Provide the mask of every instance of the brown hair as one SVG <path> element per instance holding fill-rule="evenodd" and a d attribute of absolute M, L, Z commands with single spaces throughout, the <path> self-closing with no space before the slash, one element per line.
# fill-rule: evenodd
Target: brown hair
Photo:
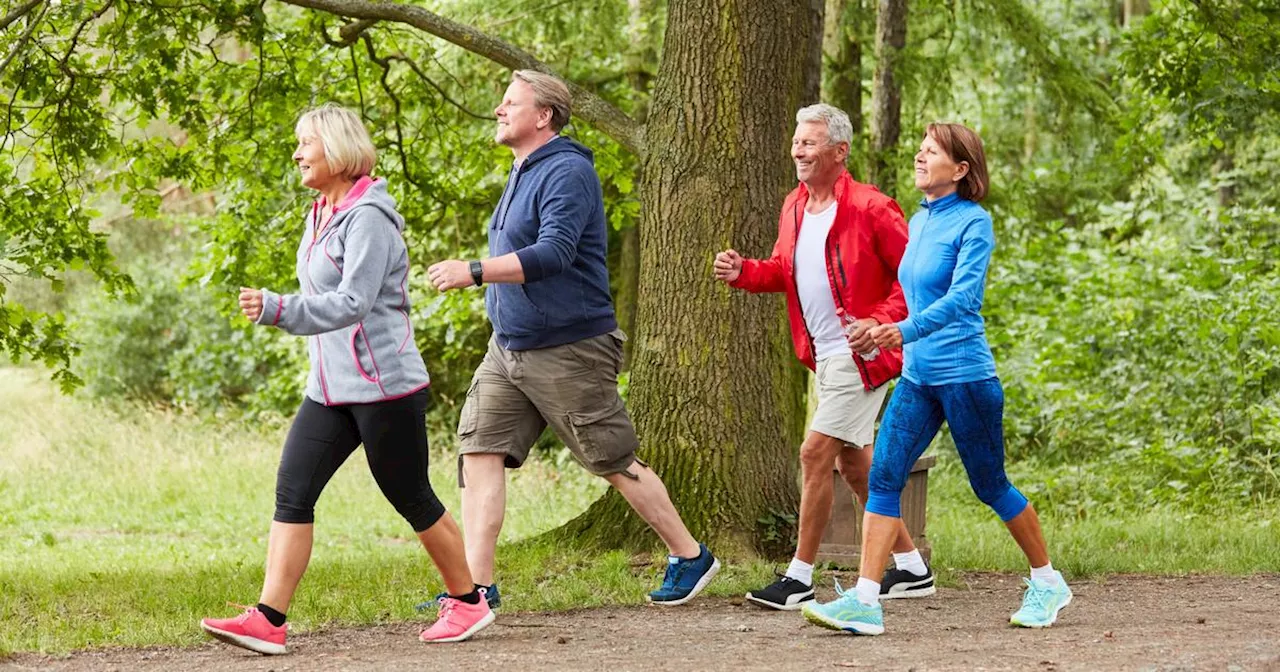
<path fill-rule="evenodd" d="M 533 90 L 535 97 L 535 106 L 550 108 L 552 113 L 550 124 L 553 131 L 558 132 L 569 123 L 571 114 L 571 94 L 564 82 L 557 77 L 533 70 L 515 70 L 512 78 L 525 82 Z"/>
<path fill-rule="evenodd" d="M 954 123 L 930 123 L 925 131 L 955 163 L 968 163 L 968 171 L 956 186 L 959 197 L 979 203 L 987 195 L 989 179 L 983 143 L 979 135 L 971 129 L 963 125 Z"/>

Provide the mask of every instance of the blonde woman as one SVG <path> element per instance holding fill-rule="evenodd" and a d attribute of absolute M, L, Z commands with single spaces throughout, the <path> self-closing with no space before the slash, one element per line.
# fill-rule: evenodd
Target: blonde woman
<path fill-rule="evenodd" d="M 277 475 L 276 504 L 269 539 L 266 574 L 259 602 L 234 618 L 201 620 L 202 629 L 222 641 L 264 654 L 286 653 L 286 612 L 308 563 L 312 547 L 315 504 L 329 479 L 362 443 L 369 466 L 383 494 L 412 527 L 442 575 L 448 593 L 440 599 L 439 619 L 419 637 L 426 642 L 464 641 L 495 619 L 479 586 L 472 582 L 459 529 L 428 482 L 428 450 L 425 420 L 430 378 L 415 343 L 406 288 L 409 263 L 402 235 L 404 224 L 384 179 L 371 177 L 376 149 L 356 113 L 331 104 L 303 113 L 296 126 L 298 146 L 293 156 L 302 184 L 321 196 L 307 211 L 295 264 L 301 292 L 283 295 L 267 290 L 240 288 L 239 303 L 245 316 L 256 323 L 307 337 L 310 370 L 304 399 L 286 439 Z"/>

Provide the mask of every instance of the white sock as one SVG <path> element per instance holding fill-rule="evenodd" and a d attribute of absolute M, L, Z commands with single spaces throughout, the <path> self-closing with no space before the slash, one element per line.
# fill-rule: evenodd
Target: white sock
<path fill-rule="evenodd" d="M 1059 581 L 1056 573 L 1051 563 L 1040 568 L 1032 567 L 1030 571 L 1031 579 L 1035 580 L 1039 580 L 1051 586 L 1057 586 Z"/>
<path fill-rule="evenodd" d="M 923 576 L 927 574 L 928 570 L 926 565 L 918 549 L 914 549 L 906 553 L 900 553 L 894 552 L 893 556 L 896 568 L 903 570 L 908 571 L 917 576 Z"/>
<path fill-rule="evenodd" d="M 864 577 L 860 577 L 855 587 L 856 595 L 860 602 L 866 605 L 873 605 L 878 604 L 880 595 L 880 583 L 876 582 Z"/>
<path fill-rule="evenodd" d="M 788 577 L 809 586 L 813 586 L 813 573 L 814 565 L 803 561 L 797 558 L 793 558 L 785 574 Z"/>

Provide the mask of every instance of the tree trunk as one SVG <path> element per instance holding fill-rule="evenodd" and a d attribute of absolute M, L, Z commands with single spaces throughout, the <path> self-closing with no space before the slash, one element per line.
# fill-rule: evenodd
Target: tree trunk
<path fill-rule="evenodd" d="M 628 35 L 631 39 L 631 49 L 623 56 L 630 86 L 643 97 L 632 116 L 639 124 L 646 124 L 648 117 L 649 101 L 643 98 L 649 91 L 653 73 L 658 60 L 659 37 L 655 28 L 655 0 L 628 0 L 629 16 Z M 640 229 L 638 225 L 620 231 L 621 241 L 618 266 L 616 308 L 620 328 L 629 335 L 634 335 L 639 283 L 640 253 Z M 632 362 L 635 339 L 624 342 L 623 370 L 629 370 Z M 638 167 L 635 182 L 642 192 L 643 177 Z"/>
<path fill-rule="evenodd" d="M 1150 12 L 1150 4 L 1149 0 L 1123 0 L 1122 15 L 1122 27 L 1132 27 L 1135 22 L 1139 20 Z"/>
<path fill-rule="evenodd" d="M 896 77 L 897 64 L 906 43 L 907 0 L 879 0 L 875 48 L 876 64 L 872 97 L 872 130 L 869 169 L 869 179 L 887 195 L 894 196 L 897 159 L 897 149 L 901 128 L 901 86 Z"/>
<path fill-rule="evenodd" d="M 1217 202 L 1220 207 L 1227 208 L 1235 204 L 1236 198 L 1236 182 L 1234 176 L 1222 180 L 1217 189 Z M 1213 165 L 1211 171 L 1212 176 L 1216 181 L 1224 174 L 1232 172 L 1235 168 L 1233 153 L 1229 150 L 1223 150 Z"/>
<path fill-rule="evenodd" d="M 854 135 L 848 161 L 855 178 L 866 177 L 859 174 L 866 156 L 864 121 L 862 111 L 862 37 L 865 9 L 863 0 L 828 0 L 826 8 L 826 28 L 824 32 L 824 71 L 823 100 L 847 113 L 852 123 Z"/>
<path fill-rule="evenodd" d="M 730 246 L 749 256 L 767 256 L 775 239 L 778 210 L 795 177 L 787 151 L 796 108 L 817 98 L 813 42 L 819 40 L 820 16 L 814 19 L 815 3 L 780 0 L 671 0 L 662 61 L 646 131 L 639 301 L 629 405 L 642 441 L 641 456 L 663 477 L 672 499 L 692 533 L 730 555 L 754 552 L 761 531 L 758 519 L 772 512 L 794 512 L 797 505 L 797 447 L 803 428 L 803 369 L 795 363 L 780 296 L 749 296 L 716 283 L 710 276 L 713 253 Z M 650 546 L 656 538 L 612 490 L 558 533 L 613 546 Z"/>

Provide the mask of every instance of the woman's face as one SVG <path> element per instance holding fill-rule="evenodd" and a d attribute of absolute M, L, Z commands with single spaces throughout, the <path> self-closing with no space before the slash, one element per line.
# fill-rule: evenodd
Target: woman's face
<path fill-rule="evenodd" d="M 319 137 L 304 128 L 298 137 L 298 145 L 292 157 L 299 169 L 302 185 L 315 190 L 322 190 L 334 181 L 335 177 L 331 171 L 324 152 L 323 144 Z"/>
<path fill-rule="evenodd" d="M 915 157 L 915 186 L 931 200 L 945 196 L 956 191 L 957 184 L 968 172 L 968 162 L 956 163 L 931 136 L 926 134 Z"/>

